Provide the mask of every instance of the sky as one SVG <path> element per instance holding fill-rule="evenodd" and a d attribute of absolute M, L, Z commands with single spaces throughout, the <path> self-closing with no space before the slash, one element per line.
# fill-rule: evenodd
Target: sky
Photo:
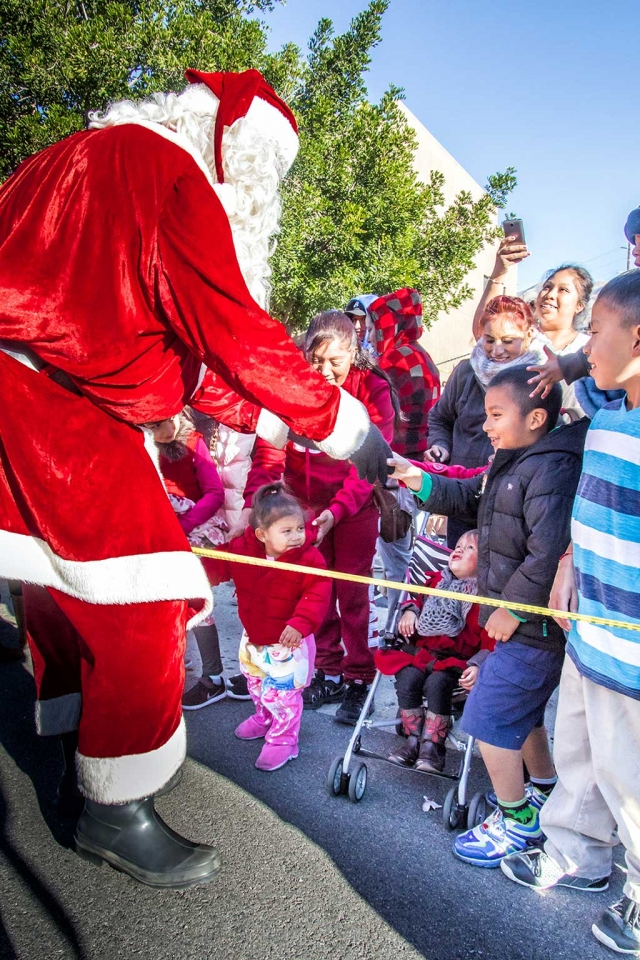
<path fill-rule="evenodd" d="M 626 244 L 622 229 L 629 211 L 640 204 L 640 92 L 638 56 L 640 5 L 626 0 L 492 0 L 392 0 L 382 23 L 382 41 L 373 53 L 373 60 L 366 78 L 370 99 L 376 101 L 391 83 L 404 88 L 406 105 L 480 185 L 490 174 L 512 165 L 517 171 L 518 185 L 509 198 L 507 210 L 522 218 L 531 255 L 519 268 L 519 289 L 535 284 L 545 271 L 565 261 L 584 263 L 597 280 L 606 280 L 626 268 Z M 365 8 L 367 0 L 290 0 L 265 16 L 271 50 L 292 41 L 304 49 L 320 17 L 332 18 L 337 33 L 345 31 L 352 17 Z"/>

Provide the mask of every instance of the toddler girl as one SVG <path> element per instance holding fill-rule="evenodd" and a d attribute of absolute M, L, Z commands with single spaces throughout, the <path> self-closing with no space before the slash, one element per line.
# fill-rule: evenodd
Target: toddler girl
<path fill-rule="evenodd" d="M 236 587 L 239 616 L 244 628 L 239 655 L 241 669 L 246 678 L 256 712 L 236 728 L 235 735 L 242 740 L 266 739 L 255 765 L 259 769 L 272 772 L 298 756 L 298 737 L 303 707 L 302 692 L 309 684 L 314 668 L 315 646 L 314 633 L 323 621 L 331 599 L 331 583 L 326 579 L 313 575 L 206 558 L 204 562 L 212 584 L 233 578 Z M 255 493 L 248 527 L 243 534 L 226 545 L 225 550 L 243 556 L 258 557 L 324 569 L 326 565 L 321 553 L 312 543 L 316 531 L 307 532 L 302 508 L 296 499 L 287 492 L 282 482 L 263 485 Z"/>
<path fill-rule="evenodd" d="M 466 533 L 459 539 L 444 571 L 428 578 L 425 585 L 459 593 L 460 599 L 421 595 L 418 599 L 406 602 L 397 632 L 406 640 L 394 649 L 383 649 L 376 653 L 376 666 L 383 674 L 394 675 L 404 734 L 408 739 L 388 757 L 391 762 L 429 772 L 444 772 L 446 756 L 446 740 L 451 724 L 452 693 L 459 684 L 469 691 L 475 682 L 480 664 L 494 645 L 478 622 L 479 606 L 464 601 L 464 595 L 477 593 L 477 552 L 478 534 L 475 530 Z"/>

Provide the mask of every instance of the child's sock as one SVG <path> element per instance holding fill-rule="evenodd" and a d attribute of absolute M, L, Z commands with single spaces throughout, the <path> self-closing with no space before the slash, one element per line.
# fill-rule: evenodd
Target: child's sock
<path fill-rule="evenodd" d="M 341 675 L 333 675 L 325 674 L 325 679 L 333 682 L 337 684 L 341 683 Z"/>
<path fill-rule="evenodd" d="M 218 685 L 221 683 L 222 679 L 222 675 L 209 675 L 209 679 L 215 684 Z"/>
<path fill-rule="evenodd" d="M 529 781 L 535 788 L 546 796 L 550 794 L 557 782 L 558 778 L 555 776 L 546 779 L 530 776 Z"/>
<path fill-rule="evenodd" d="M 526 796 L 520 801 L 505 803 L 498 798 L 498 806 L 502 812 L 505 818 L 513 819 L 524 826 L 530 825 L 535 819 L 537 812 L 535 808 L 531 806 L 529 800 Z"/>

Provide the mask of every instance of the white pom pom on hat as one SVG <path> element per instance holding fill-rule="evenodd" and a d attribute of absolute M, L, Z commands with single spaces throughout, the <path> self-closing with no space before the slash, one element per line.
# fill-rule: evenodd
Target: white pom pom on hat
<path fill-rule="evenodd" d="M 222 159 L 222 139 L 224 132 L 240 119 L 245 117 L 265 138 L 274 141 L 287 170 L 291 165 L 297 153 L 299 144 L 295 116 L 288 106 L 276 93 L 257 70 L 249 70 L 242 72 L 206 72 L 190 69 L 184 73 L 189 84 L 206 85 L 207 92 L 201 91 L 208 99 L 209 91 L 219 100 L 214 135 L 214 156 L 218 183 L 224 183 Z M 192 92 L 195 109 L 200 98 L 197 86 Z"/>

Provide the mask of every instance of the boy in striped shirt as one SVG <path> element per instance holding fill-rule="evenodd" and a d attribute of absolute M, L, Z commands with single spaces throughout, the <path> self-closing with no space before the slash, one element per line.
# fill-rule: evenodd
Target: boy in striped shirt
<path fill-rule="evenodd" d="M 544 849 L 514 854 L 501 861 L 502 872 L 517 883 L 539 889 L 561 886 L 587 891 L 606 890 L 611 870 L 613 848 L 620 840 L 626 848 L 627 877 L 622 899 L 607 909 L 591 929 L 598 940 L 616 952 L 640 955 L 640 631 L 558 619 L 561 626 L 570 632 L 560 688 L 554 755 L 559 781 L 541 813 L 541 826 L 548 839 Z M 601 390 L 625 389 L 626 397 L 599 409 L 588 431 L 582 473 L 572 517 L 572 548 L 560 561 L 549 604 L 553 608 L 640 624 L 640 269 L 618 276 L 603 287 L 592 310 L 591 338 L 584 348 L 596 384 Z"/>

